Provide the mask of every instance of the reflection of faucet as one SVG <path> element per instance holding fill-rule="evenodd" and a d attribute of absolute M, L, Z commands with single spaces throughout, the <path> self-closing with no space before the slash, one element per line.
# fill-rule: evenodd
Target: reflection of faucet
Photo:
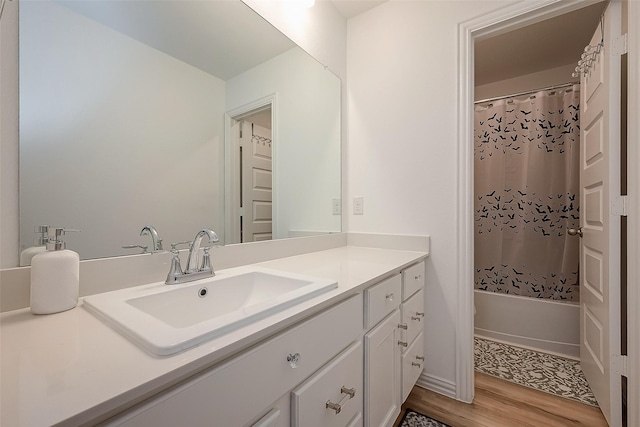
<path fill-rule="evenodd" d="M 209 239 L 210 243 L 214 243 L 219 241 L 216 233 L 209 229 L 205 228 L 198 232 L 195 237 L 193 242 L 181 242 L 173 244 L 171 251 L 173 255 L 171 262 L 170 268 L 165 284 L 178 284 L 197 280 L 203 278 L 215 276 L 210 260 L 209 250 L 211 246 L 204 248 L 203 260 L 199 265 L 198 260 L 198 256 L 202 240 L 206 235 Z M 179 253 L 176 247 L 181 244 L 191 243 L 186 269 L 183 273 L 180 263 Z"/>
<path fill-rule="evenodd" d="M 151 225 L 147 225 L 141 229 L 140 236 L 151 235 L 152 241 L 152 252 L 159 251 L 163 250 L 162 240 L 159 236 L 156 229 Z"/>

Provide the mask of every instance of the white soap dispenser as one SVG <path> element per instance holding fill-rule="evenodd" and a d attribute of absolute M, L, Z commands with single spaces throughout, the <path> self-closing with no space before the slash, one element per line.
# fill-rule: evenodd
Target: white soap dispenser
<path fill-rule="evenodd" d="M 49 227 L 47 236 L 46 251 L 35 255 L 31 261 L 31 311 L 35 314 L 50 314 L 65 311 L 73 308 L 77 305 L 79 294 L 79 256 L 76 252 L 65 249 L 65 244 L 62 238 L 66 232 L 78 230 L 71 230 Z"/>

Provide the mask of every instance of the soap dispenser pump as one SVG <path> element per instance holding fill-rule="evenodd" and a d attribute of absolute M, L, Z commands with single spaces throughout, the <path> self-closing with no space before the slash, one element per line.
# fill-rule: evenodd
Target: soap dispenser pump
<path fill-rule="evenodd" d="M 50 314 L 65 311 L 73 308 L 77 305 L 79 294 L 79 255 L 75 252 L 67 249 L 62 237 L 68 232 L 79 230 L 48 227 L 47 234 L 46 251 L 33 256 L 31 263 L 31 311 L 35 314 Z"/>
<path fill-rule="evenodd" d="M 34 239 L 34 245 L 23 250 L 20 255 L 20 266 L 27 266 L 31 265 L 31 261 L 34 256 L 42 252 L 46 251 L 46 245 L 49 225 L 41 225 L 34 228 L 35 234 L 36 232 L 40 236 Z"/>

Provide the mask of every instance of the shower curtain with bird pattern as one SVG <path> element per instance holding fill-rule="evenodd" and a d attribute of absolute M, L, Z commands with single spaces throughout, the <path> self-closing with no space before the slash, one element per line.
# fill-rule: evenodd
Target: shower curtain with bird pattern
<path fill-rule="evenodd" d="M 579 238 L 568 235 L 567 228 L 579 228 L 579 86 L 556 91 L 542 91 L 530 96 L 503 99 L 475 107 L 474 147 L 475 189 L 475 289 L 530 297 L 574 301 L 579 299 L 578 269 L 579 257 Z"/>

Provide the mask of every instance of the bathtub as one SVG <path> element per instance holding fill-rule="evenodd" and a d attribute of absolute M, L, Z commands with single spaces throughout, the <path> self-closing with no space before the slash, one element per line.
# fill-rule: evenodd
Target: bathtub
<path fill-rule="evenodd" d="M 578 359 L 580 354 L 580 323 L 579 304 L 510 295 L 476 290 L 474 294 L 474 299 L 476 311 L 474 332 L 477 337 L 503 342 L 518 346 L 571 358 Z"/>

